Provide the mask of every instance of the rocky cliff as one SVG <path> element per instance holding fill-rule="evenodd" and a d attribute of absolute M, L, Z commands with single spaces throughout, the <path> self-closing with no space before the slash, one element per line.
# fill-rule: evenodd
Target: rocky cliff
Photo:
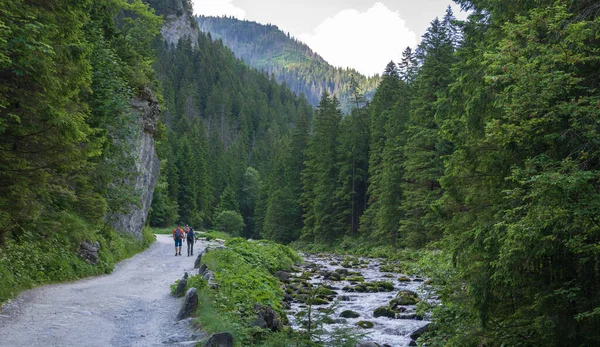
<path fill-rule="evenodd" d="M 146 88 L 137 96 L 131 100 L 132 111 L 139 115 L 140 121 L 139 126 L 136 130 L 136 134 L 131 139 L 131 146 L 133 153 L 136 153 L 136 167 L 132 169 L 136 172 L 136 181 L 127 184 L 133 184 L 140 197 L 139 204 L 132 205 L 128 214 L 119 214 L 111 218 L 113 227 L 119 232 L 131 234 L 141 239 L 142 235 L 142 229 L 146 223 L 150 207 L 155 186 L 158 179 L 160 167 L 160 161 L 156 152 L 153 137 L 157 128 L 157 124 L 161 111 L 157 100 L 151 90 Z"/>
<path fill-rule="evenodd" d="M 185 38 L 190 38 L 191 40 L 192 47 L 196 47 L 198 40 L 198 29 L 192 25 L 193 19 L 188 16 L 184 14 L 180 16 L 172 15 L 168 15 L 165 19 L 165 23 L 161 30 L 164 40 L 171 44 L 176 45 L 180 39 Z"/>

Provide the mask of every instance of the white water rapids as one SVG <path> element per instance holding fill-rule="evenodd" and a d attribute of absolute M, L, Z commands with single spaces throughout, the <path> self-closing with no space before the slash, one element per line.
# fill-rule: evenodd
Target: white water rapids
<path fill-rule="evenodd" d="M 335 297 L 346 296 L 346 301 L 334 299 L 335 311 L 330 317 L 334 319 L 339 319 L 341 311 L 351 310 L 360 314 L 359 318 L 344 318 L 341 323 L 327 324 L 323 327 L 329 331 L 341 327 L 354 327 L 357 332 L 369 334 L 365 341 L 372 341 L 384 346 L 408 346 L 411 342 L 410 334 L 429 323 L 427 320 L 389 318 L 373 316 L 374 310 L 381 306 L 387 306 L 400 290 L 408 290 L 418 293 L 421 300 L 431 300 L 432 294 L 429 286 L 422 279 L 394 272 L 380 272 L 380 264 L 387 261 L 380 259 L 359 258 L 360 265 L 346 269 L 352 272 L 359 272 L 364 278 L 364 283 L 371 282 L 384 281 L 391 282 L 394 286 L 394 290 L 390 292 L 363 293 L 359 292 L 347 292 L 341 289 L 351 284 L 348 280 L 334 281 L 330 279 L 325 279 L 318 272 L 327 271 L 331 272 L 341 268 L 344 261 L 344 256 L 325 255 L 321 256 L 311 255 L 304 255 L 306 261 L 302 268 L 302 272 L 292 274 L 298 276 L 305 272 L 312 270 L 311 279 L 307 281 L 314 286 L 328 285 L 339 295 Z M 296 313 L 306 309 L 306 305 L 295 300 L 291 305 L 288 315 L 292 328 L 300 329 L 300 322 L 295 317 Z M 360 328 L 356 324 L 360 321 L 369 321 L 375 324 L 373 328 L 367 329 Z M 416 305 L 403 306 L 406 311 L 401 315 L 415 314 Z M 411 282 L 401 281 L 397 279 L 404 276 L 410 278 Z M 317 310 L 320 306 L 313 306 L 313 310 Z"/>

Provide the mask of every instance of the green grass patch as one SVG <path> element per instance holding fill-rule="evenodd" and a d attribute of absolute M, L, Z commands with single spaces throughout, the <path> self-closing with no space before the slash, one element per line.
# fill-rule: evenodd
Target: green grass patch
<path fill-rule="evenodd" d="M 171 228 L 149 228 L 152 233 L 155 234 L 164 234 L 168 235 L 172 234 L 173 230 L 175 227 L 175 226 Z"/>
<path fill-rule="evenodd" d="M 119 234 L 111 229 L 97 229 L 87 224 L 80 218 L 65 213 L 57 216 L 56 222 L 63 226 L 60 230 L 50 233 L 26 234 L 18 240 L 7 239 L 4 245 L 0 247 L 0 303 L 16 296 L 22 291 L 40 285 L 78 279 L 95 275 L 110 273 L 117 262 L 130 257 L 142 251 L 155 241 L 155 237 L 149 229 L 143 229 L 143 239 L 139 240 L 131 236 Z M 97 265 L 90 264 L 77 255 L 80 243 L 85 240 L 100 243 L 99 260 Z"/>

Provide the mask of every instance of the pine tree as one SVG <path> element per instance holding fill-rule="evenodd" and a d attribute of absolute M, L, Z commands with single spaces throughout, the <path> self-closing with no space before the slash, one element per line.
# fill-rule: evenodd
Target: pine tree
<path fill-rule="evenodd" d="M 336 237 L 341 236 L 342 231 L 340 207 L 335 197 L 338 186 L 338 171 L 335 165 L 337 161 L 338 135 L 340 122 L 342 117 L 337 98 L 328 96 L 328 92 L 324 92 L 313 122 L 313 134 L 309 141 L 306 153 L 306 165 L 302 174 L 302 178 L 304 186 L 303 201 L 303 206 L 305 213 L 305 224 L 301 234 L 304 239 L 319 242 L 327 242 L 330 246 Z"/>
<path fill-rule="evenodd" d="M 368 207 L 361 219 L 361 232 L 366 233 L 372 233 L 377 231 L 377 215 L 381 205 L 379 200 L 381 195 L 383 174 L 383 154 L 386 143 L 386 125 L 390 117 L 393 116 L 393 108 L 398 98 L 398 94 L 400 83 L 397 67 L 394 62 L 390 62 L 386 67 L 382 80 L 374 97 L 369 107 L 370 117 L 369 166 L 368 164 L 369 182 L 368 190 L 369 198 Z"/>
<path fill-rule="evenodd" d="M 450 69 L 454 60 L 453 55 L 454 49 L 449 34 L 449 30 L 436 18 L 426 33 L 417 51 L 417 57 L 421 64 L 418 76 L 415 82 L 414 95 L 412 101 L 405 150 L 404 175 L 402 211 L 404 215 L 399 232 L 409 245 L 416 246 L 424 246 L 428 240 L 440 239 L 442 232 L 442 226 L 433 205 L 443 195 L 439 181 L 445 171 L 442 157 L 451 151 L 450 145 L 439 136 L 440 120 L 436 118 L 438 95 L 444 92 L 450 82 Z"/>

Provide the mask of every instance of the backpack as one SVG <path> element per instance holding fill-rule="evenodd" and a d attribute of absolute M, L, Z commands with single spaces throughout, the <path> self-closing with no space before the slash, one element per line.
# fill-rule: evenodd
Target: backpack
<path fill-rule="evenodd" d="M 194 241 L 194 237 L 195 235 L 193 229 L 190 228 L 190 230 L 187 234 L 187 240 L 190 241 Z"/>
<path fill-rule="evenodd" d="M 174 235 L 176 240 L 180 240 L 182 237 L 182 233 L 181 229 L 177 228 L 175 231 Z"/>

